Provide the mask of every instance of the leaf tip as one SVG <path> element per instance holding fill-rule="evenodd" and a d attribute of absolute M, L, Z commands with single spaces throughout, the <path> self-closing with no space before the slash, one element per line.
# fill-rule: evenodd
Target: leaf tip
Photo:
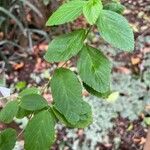
<path fill-rule="evenodd" d="M 48 20 L 45 25 L 48 26 L 52 26 L 52 24 L 50 20 Z"/>

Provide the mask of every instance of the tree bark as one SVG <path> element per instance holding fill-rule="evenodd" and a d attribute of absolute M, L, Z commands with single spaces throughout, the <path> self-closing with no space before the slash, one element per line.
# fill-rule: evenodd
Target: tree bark
<path fill-rule="evenodd" d="M 143 150 L 150 150 L 150 128 L 149 128 L 147 136 L 146 143 Z"/>

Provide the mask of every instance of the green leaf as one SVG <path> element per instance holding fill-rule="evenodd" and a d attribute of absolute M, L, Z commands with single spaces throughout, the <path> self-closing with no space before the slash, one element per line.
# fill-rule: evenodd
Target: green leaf
<path fill-rule="evenodd" d="M 37 88 L 33 87 L 29 88 L 27 88 L 20 92 L 19 95 L 21 97 L 26 96 L 24 95 L 37 94 L 39 93 L 39 90 Z"/>
<path fill-rule="evenodd" d="M 14 148 L 16 141 L 16 131 L 13 129 L 9 128 L 7 129 L 6 129 L 2 131 L 1 130 L 0 137 L 0 150 L 12 150 Z"/>
<path fill-rule="evenodd" d="M 20 107 L 19 107 L 16 117 L 16 118 L 20 118 L 18 119 L 23 118 L 24 118 L 24 117 L 29 115 L 33 113 L 33 111 L 31 111 L 24 109 Z"/>
<path fill-rule="evenodd" d="M 113 92 L 109 90 L 109 91 L 105 93 L 101 93 L 96 91 L 89 86 L 87 84 L 83 83 L 84 88 L 91 94 L 98 97 L 102 98 L 109 102 L 113 103 L 114 102 L 118 99 L 119 95 L 119 92 Z"/>
<path fill-rule="evenodd" d="M 149 126 L 150 126 L 150 117 L 145 117 L 144 120 L 145 124 Z"/>
<path fill-rule="evenodd" d="M 100 98 L 104 98 L 104 99 L 108 98 L 111 93 L 110 89 L 108 92 L 102 93 L 98 92 L 89 86 L 85 83 L 83 83 L 84 88 L 88 91 L 86 92 L 88 92 L 93 95 Z"/>
<path fill-rule="evenodd" d="M 54 106 L 52 109 L 53 111 L 58 120 L 65 125 L 70 128 L 84 128 L 90 125 L 91 124 L 93 119 L 92 118 L 92 113 L 91 108 L 88 103 L 87 103 L 83 101 L 82 102 L 82 113 L 80 114 L 80 118 L 78 122 L 75 124 L 74 125 L 68 122 L 66 118 L 56 109 L 55 108 Z"/>
<path fill-rule="evenodd" d="M 60 121 L 70 127 L 84 128 L 85 127 L 89 125 L 92 121 L 92 115 L 91 108 L 88 103 L 84 102 L 82 99 L 82 89 L 81 84 L 80 84 L 78 79 L 74 73 L 67 69 L 61 68 L 56 70 L 51 80 L 51 86 L 52 94 L 54 101 L 54 106 L 55 110 L 57 110 L 55 115 Z"/>
<path fill-rule="evenodd" d="M 20 107 L 22 107 L 24 109 L 31 111 L 39 110 L 43 109 L 43 108 L 48 106 L 48 104 L 46 100 L 40 95 L 36 94 L 29 94 L 31 95 L 26 95 L 21 98 Z"/>
<path fill-rule="evenodd" d="M 112 92 L 108 97 L 106 100 L 109 102 L 113 103 L 117 100 L 119 96 L 119 92 L 115 91 L 116 92 Z"/>
<path fill-rule="evenodd" d="M 98 50 L 89 46 L 85 46 L 82 50 L 80 54 L 80 57 L 78 61 L 78 68 L 79 74 L 81 78 L 85 83 L 96 91 L 101 93 L 105 93 L 109 91 L 110 89 L 110 78 L 111 68 L 111 64 L 107 58 Z"/>
<path fill-rule="evenodd" d="M 0 122 L 8 123 L 12 122 L 14 117 L 16 116 L 18 109 L 18 102 L 16 101 L 10 101 L 12 102 L 8 102 L 4 108 L 0 111 Z"/>
<path fill-rule="evenodd" d="M 104 9 L 113 11 L 117 13 L 122 14 L 125 9 L 125 5 L 124 7 L 123 5 L 119 3 L 111 2 L 112 3 L 107 3 L 109 4 L 104 5 Z"/>
<path fill-rule="evenodd" d="M 16 83 L 15 88 L 19 91 L 25 88 L 27 83 L 24 81 L 19 81 L 21 82 L 17 82 L 17 85 Z"/>
<path fill-rule="evenodd" d="M 83 13 L 88 22 L 92 25 L 96 22 L 99 16 L 100 12 L 100 11 L 103 7 L 103 6 L 100 0 L 89 0 L 87 4 L 85 5 L 84 5 L 83 9 Z"/>
<path fill-rule="evenodd" d="M 51 114 L 48 110 L 44 110 L 35 115 L 28 124 L 25 130 L 25 135 L 24 133 L 25 139 L 25 149 L 28 150 L 49 150 L 51 145 L 52 145 L 55 140 L 55 131 L 54 127 L 55 125 L 54 120 Z"/>
<path fill-rule="evenodd" d="M 84 128 L 88 126 L 92 123 L 93 120 L 92 115 L 92 111 L 90 106 L 87 102 L 83 101 L 81 103 L 82 106 L 81 109 L 80 119 L 74 127 L 79 128 Z"/>
<path fill-rule="evenodd" d="M 97 24 L 100 34 L 104 40 L 105 40 L 109 43 L 113 45 L 113 46 L 123 50 L 130 51 L 134 49 L 134 37 L 133 32 L 126 19 L 120 15 L 112 11 L 106 10 L 101 10 L 97 23 Z"/>
<path fill-rule="evenodd" d="M 74 56 L 80 51 L 83 46 L 83 44 L 85 37 L 85 30 L 77 30 L 75 31 L 65 35 L 60 36 L 56 38 L 49 44 L 47 53 L 46 53 L 44 57 L 46 61 L 51 62 L 56 62 L 65 61 L 69 59 L 73 56 Z"/>
<path fill-rule="evenodd" d="M 87 2 L 79 0 L 75 0 L 64 4 L 57 9 L 48 20 L 46 24 L 48 26 L 58 25 L 69 22 L 74 20 L 79 16 L 81 15 L 83 7 L 86 3 Z"/>
<path fill-rule="evenodd" d="M 21 97 L 23 97 L 27 95 L 38 94 L 40 93 L 38 89 L 34 87 L 29 87 L 31 88 L 27 88 L 20 92 L 19 95 Z M 29 115 L 35 112 L 24 109 L 20 107 L 19 107 L 16 117 L 19 118 L 24 118 L 24 117 Z"/>
<path fill-rule="evenodd" d="M 54 108 L 56 107 L 53 107 L 51 108 L 53 112 L 56 117 L 61 123 L 66 125 L 68 127 L 73 128 L 73 127 L 67 120 L 63 115 L 64 114 L 62 114 L 56 109 Z"/>
<path fill-rule="evenodd" d="M 68 121 L 68 122 L 72 124 L 76 124 L 79 120 L 80 118 L 79 114 L 80 115 L 82 105 L 81 104 L 82 98 L 81 93 L 82 95 L 82 89 L 81 85 L 78 80 L 75 74 L 71 71 L 67 69 L 61 68 L 56 70 L 51 80 L 51 86 L 52 94 L 54 101 L 54 107 L 62 114 L 63 114 Z"/>
<path fill-rule="evenodd" d="M 134 128 L 133 122 L 132 124 L 131 122 L 127 129 L 127 131 L 132 131 Z"/>

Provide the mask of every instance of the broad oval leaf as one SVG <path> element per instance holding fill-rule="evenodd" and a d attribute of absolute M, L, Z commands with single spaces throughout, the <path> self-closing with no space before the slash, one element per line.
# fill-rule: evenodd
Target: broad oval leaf
<path fill-rule="evenodd" d="M 26 95 L 21 98 L 20 107 L 22 107 L 22 108 L 30 111 L 34 111 L 42 109 L 45 107 L 49 106 L 48 105 L 47 101 L 40 95 L 36 94 L 29 94 L 31 95 Z"/>
<path fill-rule="evenodd" d="M 98 92 L 89 86 L 85 83 L 83 83 L 84 88 L 88 91 L 86 92 L 88 92 L 93 95 L 100 98 L 104 98 L 104 99 L 108 98 L 111 93 L 111 92 L 109 89 L 107 92 L 103 93 Z"/>
<path fill-rule="evenodd" d="M 9 128 L 7 129 L 6 129 L 2 131 L 1 130 L 0 137 L 0 150 L 12 150 L 14 148 L 16 141 L 16 131 L 13 129 Z"/>
<path fill-rule="evenodd" d="M 27 95 L 35 94 L 39 94 L 40 92 L 38 88 L 34 87 L 31 87 L 27 88 L 21 91 L 19 94 L 20 97 L 23 97 Z M 30 115 L 31 114 L 35 113 L 33 112 L 35 111 L 27 110 L 19 106 L 18 112 L 17 113 L 16 118 L 19 118 L 20 119 Z"/>
<path fill-rule="evenodd" d="M 83 7 L 83 13 L 88 22 L 92 25 L 96 22 L 99 16 L 100 12 L 100 11 L 103 7 L 102 2 L 99 0 L 89 0 Z"/>
<path fill-rule="evenodd" d="M 28 124 L 25 130 L 24 137 L 25 135 L 25 149 L 28 150 L 49 150 L 51 145 L 52 145 L 55 140 L 55 128 L 54 130 L 55 123 L 54 119 L 51 114 L 48 110 L 44 110 L 35 115 Z"/>
<path fill-rule="evenodd" d="M 97 24 L 100 34 L 104 40 L 111 44 L 115 47 L 126 51 L 130 51 L 134 49 L 134 37 L 133 32 L 126 19 L 122 16 L 112 11 L 106 10 L 101 10 L 99 17 L 96 24 Z"/>
<path fill-rule="evenodd" d="M 33 111 L 31 111 L 24 109 L 20 107 L 19 108 L 17 112 L 16 117 L 16 118 L 20 119 L 25 117 L 33 113 Z"/>
<path fill-rule="evenodd" d="M 122 14 L 125 9 L 125 5 L 124 7 L 123 5 L 119 3 L 111 2 L 112 3 L 107 3 L 109 4 L 104 5 L 104 9 L 113 11 L 117 13 Z"/>
<path fill-rule="evenodd" d="M 8 102 L 4 108 L 0 111 L 0 122 L 8 123 L 12 122 L 14 117 L 16 116 L 18 109 L 18 103 L 15 99 L 15 101 Z"/>
<path fill-rule="evenodd" d="M 76 1 L 71 1 L 67 3 L 64 4 L 57 9 L 48 20 L 46 24 L 48 26 L 58 25 L 69 22 L 74 20 L 79 16 L 81 15 L 83 7 L 84 6 L 86 2 L 81 0 L 74 0 Z"/>
<path fill-rule="evenodd" d="M 83 44 L 85 37 L 85 30 L 77 30 L 75 31 L 65 35 L 60 36 L 56 38 L 50 43 L 48 47 L 48 51 L 46 53 L 44 57 L 46 61 L 51 62 L 56 62 L 65 61 L 69 59 L 73 56 L 74 56 L 80 51 L 83 46 Z"/>
<path fill-rule="evenodd" d="M 98 50 L 89 46 L 85 46 L 82 50 L 80 54 L 80 57 L 78 63 L 78 68 L 79 74 L 81 78 L 87 85 L 91 87 L 98 92 L 103 93 L 108 92 L 110 87 L 110 78 L 111 68 L 111 64 L 107 58 Z"/>
<path fill-rule="evenodd" d="M 55 115 L 59 121 L 65 125 L 70 128 L 84 128 L 88 126 L 92 123 L 93 118 L 92 117 L 92 113 L 90 105 L 84 101 L 82 101 L 82 110 L 81 112 L 79 121 L 75 124 L 73 124 L 69 122 L 68 121 L 63 114 L 61 114 L 54 106 L 52 109 Z"/>
<path fill-rule="evenodd" d="M 91 106 L 86 102 L 85 101 L 81 101 L 82 108 L 81 106 L 81 108 L 80 119 L 74 127 L 79 128 L 84 128 L 90 125 L 92 122 L 93 121 L 92 114 Z"/>
<path fill-rule="evenodd" d="M 82 95 L 81 97 L 82 89 L 81 85 L 79 82 L 75 74 L 71 71 L 67 69 L 61 68 L 56 70 L 51 80 L 51 86 L 52 94 L 54 101 L 54 106 L 60 113 L 64 115 L 68 122 L 72 124 L 76 124 L 80 119 L 80 114 L 82 106 L 81 102 L 82 100 Z"/>
<path fill-rule="evenodd" d="M 38 94 L 39 92 L 39 90 L 38 89 L 34 87 L 29 87 L 31 88 L 27 88 L 20 92 L 19 95 L 21 97 L 22 97 L 26 95 L 34 94 Z"/>

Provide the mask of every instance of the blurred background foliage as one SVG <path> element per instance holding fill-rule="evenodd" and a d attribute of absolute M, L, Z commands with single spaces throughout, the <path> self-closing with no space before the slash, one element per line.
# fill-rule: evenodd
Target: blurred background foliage
<path fill-rule="evenodd" d="M 109 58 L 113 62 L 112 79 L 112 86 L 113 94 L 106 100 L 96 98 L 83 89 L 83 95 L 86 101 L 92 106 L 93 110 L 94 120 L 92 125 L 84 130 L 78 129 L 66 129 L 65 127 L 58 124 L 57 127 L 58 131 L 57 136 L 57 140 L 52 149 L 55 150 L 59 149 L 68 150 L 93 150 L 97 149 L 104 150 L 142 150 L 146 139 L 147 130 L 150 123 L 150 42 L 150 0 L 142 0 L 138 1 L 134 0 L 121 0 L 121 2 L 126 8 L 124 13 L 133 28 L 135 35 L 135 49 L 133 53 L 126 53 L 112 47 L 102 40 L 96 28 L 94 27 L 87 40 L 88 43 L 102 50 Z M 61 66 L 64 62 L 52 64 L 49 64 L 43 60 L 43 56 L 48 46 L 48 43 L 56 36 L 73 30 L 79 28 L 85 28 L 89 26 L 81 15 L 76 21 L 57 27 L 46 27 L 45 23 L 50 15 L 64 1 L 62 0 L 0 0 L 0 86 L 6 86 L 11 89 L 12 93 L 18 93 L 27 87 L 34 86 L 41 88 L 45 85 L 51 76 L 54 70 L 57 66 Z M 25 127 L 28 121 L 28 117 L 21 120 L 16 118 L 12 124 L 0 124 L 0 131 L 7 127 L 14 127 L 18 132 Z M 69 67 L 76 72 L 76 62 L 77 58 L 76 57 L 69 60 L 64 67 Z M 51 93 L 49 89 L 44 91 L 44 96 L 50 103 L 52 100 Z M 15 150 L 23 149 L 23 136 L 19 140 L 16 144 Z M 0 107 L 2 108 L 4 104 L 0 103 Z"/>

